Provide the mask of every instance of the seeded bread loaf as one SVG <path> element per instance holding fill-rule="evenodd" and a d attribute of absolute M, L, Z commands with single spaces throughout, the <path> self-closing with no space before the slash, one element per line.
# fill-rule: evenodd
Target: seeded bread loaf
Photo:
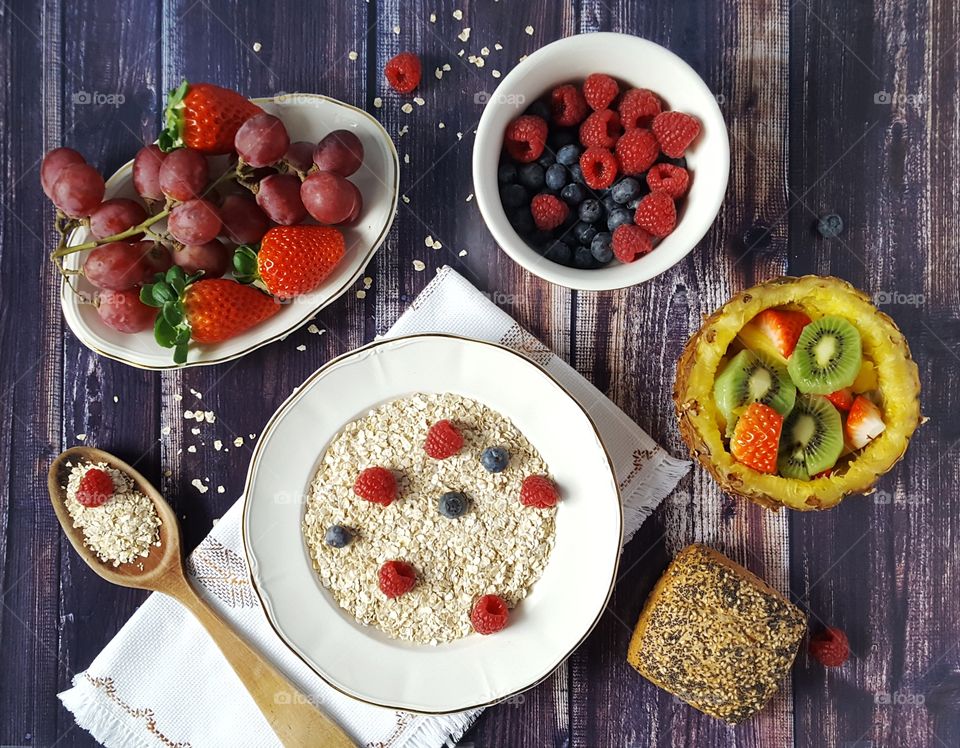
<path fill-rule="evenodd" d="M 806 628 L 806 618 L 800 610 L 755 575 L 711 548 L 697 544 L 686 547 L 671 563 L 651 593 L 638 620 L 628 650 L 628 662 L 647 679 L 701 711 L 735 725 L 764 707 L 789 671 Z"/>

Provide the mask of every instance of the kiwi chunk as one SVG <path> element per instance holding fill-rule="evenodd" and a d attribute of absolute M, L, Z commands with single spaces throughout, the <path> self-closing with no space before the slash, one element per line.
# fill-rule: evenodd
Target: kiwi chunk
<path fill-rule="evenodd" d="M 846 319 L 836 316 L 825 316 L 805 326 L 787 365 L 789 375 L 799 391 L 808 394 L 829 394 L 853 384 L 861 368 L 862 356 L 861 338 L 857 329 Z"/>
<path fill-rule="evenodd" d="M 825 397 L 801 394 L 797 398 L 793 409 L 783 424 L 780 441 L 778 464 L 779 473 L 784 477 L 808 480 L 813 476 L 835 466 L 843 448 L 843 434 L 840 413 Z"/>
<path fill-rule="evenodd" d="M 744 349 L 731 359 L 714 383 L 714 397 L 716 405 L 726 421 L 728 433 L 732 430 L 734 422 L 742 410 L 751 403 L 757 402 L 770 406 L 783 416 L 787 415 L 793 408 L 797 390 L 789 377 L 785 367 L 768 356 Z"/>

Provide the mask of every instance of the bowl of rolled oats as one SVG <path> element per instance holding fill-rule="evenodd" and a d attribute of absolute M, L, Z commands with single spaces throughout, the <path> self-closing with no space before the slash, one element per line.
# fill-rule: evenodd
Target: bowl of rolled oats
<path fill-rule="evenodd" d="M 328 363 L 299 388 L 269 421 L 250 463 L 245 494 L 243 535 L 253 583 L 269 621 L 285 643 L 327 682 L 348 695 L 378 705 L 425 713 L 451 712 L 493 703 L 518 693 L 548 676 L 588 635 L 605 607 L 614 582 L 622 533 L 621 504 L 609 458 L 589 415 L 546 371 L 519 353 L 495 344 L 444 335 L 419 335 L 379 341 Z"/>

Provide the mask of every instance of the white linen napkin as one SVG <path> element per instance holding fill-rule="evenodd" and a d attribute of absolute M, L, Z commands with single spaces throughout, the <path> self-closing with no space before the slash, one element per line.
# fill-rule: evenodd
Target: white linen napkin
<path fill-rule="evenodd" d="M 152 594 L 85 671 L 73 676 L 72 687 L 58 696 L 80 725 L 107 748 L 158 747 L 170 748 L 243 747 L 264 748 L 280 745 L 261 713 L 199 624 L 177 603 L 161 594 Z M 444 266 L 391 329 L 386 337 L 425 332 L 446 332 L 496 342 L 518 350 L 549 371 L 590 413 L 612 458 L 624 503 L 625 543 L 689 469 L 691 463 L 670 457 L 612 402 L 452 269 Z M 242 500 L 232 506 L 188 559 L 188 570 L 199 592 L 241 633 L 350 734 L 358 744 L 372 748 L 432 748 L 455 743 L 483 710 L 439 716 L 423 716 L 364 704 L 335 691 L 290 652 L 269 626 L 250 584 L 240 535 Z"/>

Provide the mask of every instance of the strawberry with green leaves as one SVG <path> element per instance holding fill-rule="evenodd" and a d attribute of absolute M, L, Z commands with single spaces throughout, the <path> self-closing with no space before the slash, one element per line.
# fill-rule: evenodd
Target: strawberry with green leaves
<path fill-rule="evenodd" d="M 234 268 L 237 279 L 245 283 L 253 283 L 278 298 L 288 299 L 308 293 L 317 288 L 330 274 L 345 255 L 345 245 L 343 235 L 338 229 L 328 226 L 306 225 L 276 226 L 268 230 L 261 241 L 258 249 L 248 245 L 239 246 L 234 255 Z"/>
<path fill-rule="evenodd" d="M 174 349 L 174 362 L 180 364 L 185 363 L 189 343 L 216 343 L 235 337 L 277 313 L 280 308 L 279 302 L 254 287 L 226 279 L 203 279 L 201 274 L 187 276 L 179 266 L 173 266 L 164 274 L 158 274 L 156 282 L 141 287 L 140 297 L 144 304 L 160 309 L 154 327 L 155 339 L 161 346 Z"/>
<path fill-rule="evenodd" d="M 185 147 L 210 155 L 231 153 L 234 149 L 234 141 L 237 131 L 245 120 L 264 111 L 235 91 L 207 83 L 192 83 L 184 82 L 169 93 L 165 115 L 165 127 L 158 139 L 159 146 L 164 151 Z"/>

